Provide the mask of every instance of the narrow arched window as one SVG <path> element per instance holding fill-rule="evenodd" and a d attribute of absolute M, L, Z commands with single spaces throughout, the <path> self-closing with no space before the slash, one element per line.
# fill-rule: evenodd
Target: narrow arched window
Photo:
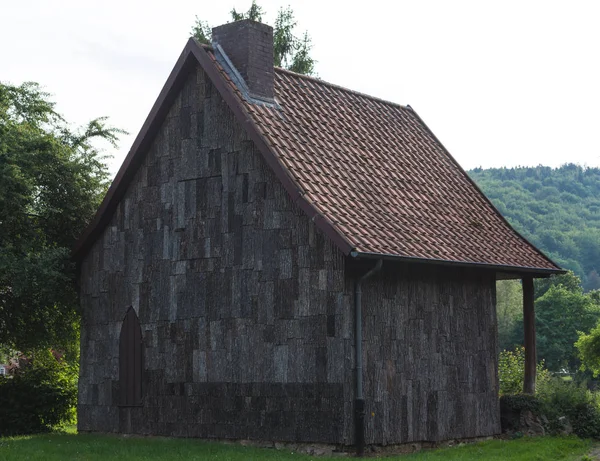
<path fill-rule="evenodd" d="M 143 368 L 142 341 L 141 327 L 136 312 L 131 306 L 127 312 L 123 321 L 120 334 L 119 355 L 119 404 L 122 406 L 138 406 L 142 404 L 142 372 Z"/>

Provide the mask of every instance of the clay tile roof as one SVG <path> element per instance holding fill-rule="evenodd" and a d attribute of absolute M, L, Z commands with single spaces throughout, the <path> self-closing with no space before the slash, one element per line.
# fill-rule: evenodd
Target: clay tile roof
<path fill-rule="evenodd" d="M 212 48 L 190 38 L 93 220 L 74 248 L 73 257 L 78 260 L 83 257 L 108 223 L 184 81 L 188 72 L 199 63 L 295 202 L 344 253 L 360 257 L 387 257 L 405 260 L 490 267 L 517 273 L 526 272 L 538 276 L 562 271 L 558 266 L 515 231 L 493 206 L 412 109 L 375 98 L 312 78 L 275 68 L 275 106 L 247 100 L 217 59 Z"/>
<path fill-rule="evenodd" d="M 412 109 L 362 94 L 313 78 L 276 68 L 275 75 L 275 98 L 277 105 L 259 105 L 243 98 L 230 79 L 226 79 L 271 150 L 288 172 L 304 197 L 323 216 L 348 243 L 354 253 L 461 263 L 470 263 L 558 271 L 559 267 L 513 229 L 478 188 Z M 209 53 L 215 66 L 225 75 L 213 53 Z"/>

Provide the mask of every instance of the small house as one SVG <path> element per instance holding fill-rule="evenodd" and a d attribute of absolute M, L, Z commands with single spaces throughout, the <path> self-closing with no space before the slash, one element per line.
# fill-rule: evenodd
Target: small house
<path fill-rule="evenodd" d="M 314 78 L 273 67 L 272 28 L 246 19 L 214 28 L 210 47 L 189 39 L 94 219 L 73 252 L 78 264 L 82 317 L 78 420 L 79 430 L 151 435 L 292 442 L 317 442 L 346 446 L 385 445 L 491 436 L 500 432 L 497 360 L 496 279 L 524 279 L 527 360 L 526 387 L 531 388 L 535 375 L 532 280 L 562 271 L 507 223 L 411 107 L 388 102 Z"/>

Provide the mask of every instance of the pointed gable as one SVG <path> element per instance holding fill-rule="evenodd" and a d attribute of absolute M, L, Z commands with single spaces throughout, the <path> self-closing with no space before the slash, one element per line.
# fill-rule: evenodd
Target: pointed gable
<path fill-rule="evenodd" d="M 275 104 L 264 104 L 250 99 L 235 83 L 235 72 L 228 68 L 228 60 L 219 59 L 219 53 L 190 39 L 95 219 L 75 250 L 76 257 L 80 257 L 101 229 L 126 182 L 153 133 L 153 126 L 160 122 L 161 108 L 182 80 L 190 61 L 198 62 L 244 127 L 292 198 L 343 252 L 355 256 L 384 256 L 403 260 L 476 265 L 514 271 L 527 271 L 542 274 L 560 272 L 560 268 L 512 228 L 411 108 L 384 101 L 309 77 L 276 68 L 274 83 Z"/>

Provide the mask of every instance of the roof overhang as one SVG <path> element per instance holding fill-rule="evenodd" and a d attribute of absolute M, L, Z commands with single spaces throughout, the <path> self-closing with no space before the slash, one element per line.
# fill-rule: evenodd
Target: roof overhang
<path fill-rule="evenodd" d="M 357 259 L 380 259 L 392 261 L 400 263 L 425 264 L 458 268 L 464 268 L 477 269 L 496 272 L 499 279 L 516 279 L 525 276 L 536 278 L 546 278 L 552 275 L 565 274 L 567 270 L 557 270 L 541 268 L 512 266 L 487 263 L 482 263 L 463 261 L 457 261 L 438 259 L 433 259 L 394 255 L 393 254 L 370 253 L 351 251 L 350 256 Z"/>

